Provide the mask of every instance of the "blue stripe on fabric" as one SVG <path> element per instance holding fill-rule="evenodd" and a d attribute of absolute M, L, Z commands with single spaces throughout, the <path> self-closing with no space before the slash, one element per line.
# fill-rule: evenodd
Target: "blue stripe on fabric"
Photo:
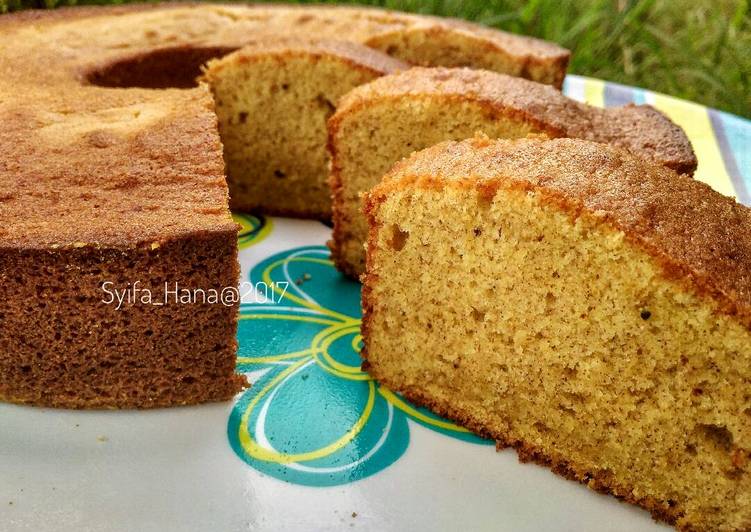
<path fill-rule="evenodd" d="M 622 106 L 633 102 L 633 88 L 614 83 L 607 82 L 604 91 L 604 101 L 606 107 Z"/>
<path fill-rule="evenodd" d="M 646 104 L 646 91 L 643 89 L 634 87 L 632 90 L 633 103 L 640 105 Z"/>
<path fill-rule="evenodd" d="M 751 205 L 751 197 L 748 192 L 751 188 L 751 122 L 724 112 L 708 109 L 709 116 L 722 156 L 725 167 L 731 179 L 739 201 L 747 205 Z"/>

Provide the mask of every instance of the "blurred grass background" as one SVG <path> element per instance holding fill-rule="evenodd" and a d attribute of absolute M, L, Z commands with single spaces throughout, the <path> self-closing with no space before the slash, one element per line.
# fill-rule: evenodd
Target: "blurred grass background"
<path fill-rule="evenodd" d="M 359 3 L 406 11 L 464 18 L 508 31 L 530 35 L 556 42 L 573 51 L 570 72 L 642 87 L 666 93 L 751 118 L 751 12 L 747 0 L 428 0 L 364 0 Z M 122 3 L 123 0 L 0 0 L 0 12 L 36 7 L 51 8 L 61 5 Z"/>

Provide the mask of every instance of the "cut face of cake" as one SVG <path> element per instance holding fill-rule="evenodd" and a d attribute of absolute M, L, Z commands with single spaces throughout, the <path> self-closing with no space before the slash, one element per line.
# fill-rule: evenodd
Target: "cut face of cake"
<path fill-rule="evenodd" d="M 364 271 L 364 243 L 367 231 L 360 195 L 374 186 L 395 162 L 413 152 L 447 140 L 463 140 L 480 131 L 492 138 L 519 138 L 535 132 L 551 137 L 573 137 L 608 143 L 625 148 L 638 155 L 684 173 L 692 173 L 696 167 L 696 159 L 685 133 L 666 117 L 649 106 L 629 106 L 605 109 L 595 108 L 572 100 L 547 86 L 487 71 L 464 69 L 414 68 L 408 71 L 386 76 L 355 89 L 345 97 L 329 122 L 329 143 L 332 156 L 331 186 L 333 195 L 334 233 L 330 245 L 337 268 L 353 277 Z"/>
<path fill-rule="evenodd" d="M 222 58 L 208 63 L 204 78 L 209 83 L 215 100 L 222 141 L 224 145 L 231 204 L 234 209 L 313 218 L 331 219 L 331 195 L 328 183 L 329 158 L 326 149 L 327 136 L 326 121 L 334 112 L 339 99 L 353 88 L 385 74 L 409 68 L 407 64 L 364 46 L 340 41 L 290 40 L 260 41 Z"/>
<path fill-rule="evenodd" d="M 750 530 L 751 514 L 751 211 L 699 182 L 606 145 L 572 139 L 497 141 L 478 139 L 431 147 L 402 162 L 366 197 L 369 223 L 368 261 L 363 290 L 364 365 L 375 379 L 410 399 L 519 451 L 520 458 L 552 466 L 554 471 L 640 505 L 683 530 Z"/>

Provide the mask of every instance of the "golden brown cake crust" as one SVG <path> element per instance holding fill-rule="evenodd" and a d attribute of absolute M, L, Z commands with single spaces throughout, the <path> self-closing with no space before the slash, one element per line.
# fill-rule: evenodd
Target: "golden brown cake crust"
<path fill-rule="evenodd" d="M 310 26 L 318 24 L 320 20 L 332 17 L 340 19 L 343 24 L 335 29 L 345 34 L 331 32 L 330 36 L 359 42 L 378 36 L 382 33 L 400 29 L 417 27 L 424 29 L 457 31 L 476 36 L 486 41 L 487 46 L 526 61 L 531 64 L 546 62 L 562 62 L 564 72 L 570 55 L 569 51 L 553 43 L 531 37 L 509 33 L 458 19 L 424 15 L 417 15 L 365 6 L 352 7 L 344 6 L 309 6 L 254 3 L 240 4 L 213 4 L 229 18 L 234 18 L 234 13 L 251 12 L 251 18 L 265 22 L 271 17 L 278 17 L 299 27 L 303 35 L 312 36 L 309 32 Z M 117 6 L 97 6 L 63 7 L 53 10 L 26 10 L 4 16 L 0 21 L 0 29 L 31 23 L 67 21 L 97 16 L 123 15 L 136 12 L 163 11 L 168 9 L 201 8 L 206 7 L 215 12 L 208 3 L 184 1 L 154 3 L 139 3 Z M 278 27 L 266 35 L 278 34 Z"/>
<path fill-rule="evenodd" d="M 692 174 L 696 168 L 697 161 L 689 140 L 680 128 L 650 105 L 630 105 L 604 109 L 583 104 L 566 97 L 549 86 L 493 72 L 466 68 L 414 68 L 409 70 L 381 78 L 353 90 L 344 98 L 331 122 L 331 128 L 335 130 L 345 114 L 364 105 L 372 105 L 378 101 L 405 97 L 436 97 L 476 102 L 487 107 L 490 113 L 497 113 L 530 123 L 551 137 L 570 137 L 608 143 L 628 149 L 641 156 L 647 157 L 680 173 Z"/>
<path fill-rule="evenodd" d="M 285 58 L 297 55 L 320 57 L 326 56 L 338 59 L 358 68 L 382 75 L 394 73 L 400 70 L 407 70 L 411 65 L 362 45 L 353 42 L 330 39 L 318 39 L 298 37 L 288 37 L 286 38 L 264 38 L 250 42 L 242 48 L 232 54 L 211 62 L 211 68 L 205 72 L 203 79 L 210 81 L 212 76 L 220 72 L 224 68 L 239 63 L 250 62 L 260 57 L 271 56 Z"/>
<path fill-rule="evenodd" d="M 197 233 L 233 231 L 235 226 L 229 215 L 224 170 L 211 97 L 204 89 L 150 95 L 144 103 L 138 95 L 117 95 L 113 98 L 91 98 L 77 102 L 41 93 L 38 109 L 24 108 L 7 101 L 0 105 L 0 115 L 5 132 L 0 139 L 2 198 L 0 202 L 0 248 L 94 247 L 123 247 L 167 240 Z"/>
<path fill-rule="evenodd" d="M 418 31 L 443 35 L 473 37 L 485 53 L 504 57 L 520 66 L 519 74 L 534 80 L 540 74 L 558 88 L 562 85 L 570 54 L 568 50 L 549 42 L 525 36 L 512 34 L 464 21 L 438 17 L 415 15 L 369 7 L 323 6 L 296 6 L 265 4 L 210 4 L 198 2 L 169 2 L 163 3 L 99 7 L 70 7 L 53 10 L 29 10 L 2 16 L 0 30 L 6 32 L 23 31 L 33 25 L 34 31 L 26 35 L 23 43 L 7 41 L 29 49 L 36 44 L 36 65 L 21 60 L 12 73 L 20 77 L 48 78 L 50 73 L 38 69 L 39 63 L 48 63 L 58 73 L 66 71 L 85 77 L 91 68 L 125 59 L 137 58 L 157 50 L 185 47 L 221 49 L 225 52 L 239 48 L 260 37 L 277 37 L 284 35 L 351 41 L 378 49 L 385 38 L 399 37 Z M 9 45 L 8 52 L 0 59 L 19 58 Z M 60 54 L 58 45 L 67 44 L 67 54 Z M 106 27 L 102 27 L 102 19 L 109 19 Z M 47 30 L 43 37 L 38 30 Z"/>
<path fill-rule="evenodd" d="M 622 231 L 628 239 L 655 258 L 667 278 L 682 282 L 687 289 L 713 300 L 718 311 L 735 317 L 751 329 L 751 210 L 700 182 L 607 145 L 575 139 L 534 140 L 528 139 L 514 141 L 477 138 L 461 142 L 446 142 L 422 151 L 397 164 L 381 183 L 367 195 L 366 212 L 371 217 L 376 207 L 390 191 L 415 183 L 421 187 L 478 187 L 491 198 L 500 187 L 536 191 L 575 217 L 585 212 Z M 367 288 L 363 293 L 364 327 L 366 331 L 369 305 Z M 371 236 L 375 221 L 371 218 Z"/>

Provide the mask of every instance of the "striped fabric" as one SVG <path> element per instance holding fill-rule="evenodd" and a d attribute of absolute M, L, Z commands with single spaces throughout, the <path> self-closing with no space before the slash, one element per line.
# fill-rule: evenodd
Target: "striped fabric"
<path fill-rule="evenodd" d="M 695 176 L 723 194 L 736 197 L 740 203 L 751 206 L 751 121 L 693 103 L 646 90 L 579 76 L 569 75 L 565 80 L 563 92 L 569 97 L 598 106 L 617 106 L 631 103 L 652 105 L 664 113 L 685 130 L 697 155 L 699 164 Z"/>

